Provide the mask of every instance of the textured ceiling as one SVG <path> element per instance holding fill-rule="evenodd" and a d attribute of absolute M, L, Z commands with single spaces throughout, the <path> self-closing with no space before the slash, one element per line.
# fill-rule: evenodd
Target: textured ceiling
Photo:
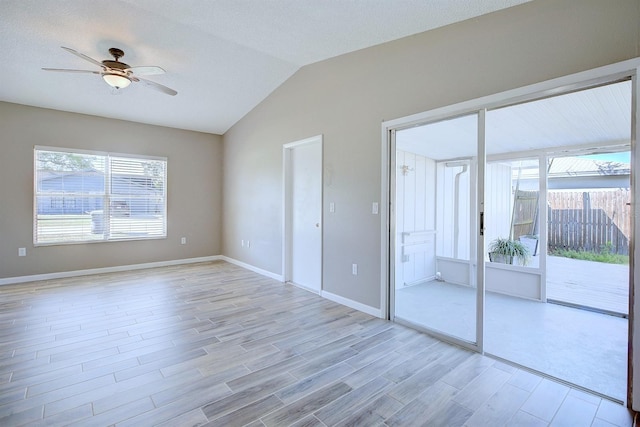
<path fill-rule="evenodd" d="M 74 112 L 220 134 L 226 131 L 301 67 L 308 64 L 522 3 L 529 0 L 202 0 L 49 0 L 0 0 L 0 48 L 3 53 L 3 77 L 0 89 L 0 100 L 4 101 Z M 176 97 L 167 96 L 138 83 L 114 94 L 98 75 L 45 72 L 41 67 L 58 68 L 96 69 L 89 63 L 62 50 L 60 46 L 70 47 L 100 61 L 109 57 L 108 49 L 115 46 L 125 51 L 122 61 L 132 66 L 159 65 L 168 73 L 147 78 L 179 91 Z"/>

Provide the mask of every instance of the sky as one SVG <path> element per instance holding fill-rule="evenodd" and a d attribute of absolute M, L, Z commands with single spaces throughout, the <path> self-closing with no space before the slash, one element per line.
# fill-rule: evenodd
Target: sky
<path fill-rule="evenodd" d="M 618 163 L 630 163 L 630 151 L 625 151 L 625 152 L 598 154 L 582 156 L 584 158 L 597 160 L 617 162 Z"/>

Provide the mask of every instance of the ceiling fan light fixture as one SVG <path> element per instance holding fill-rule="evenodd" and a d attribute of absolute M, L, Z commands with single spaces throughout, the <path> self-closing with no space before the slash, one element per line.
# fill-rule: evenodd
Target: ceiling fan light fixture
<path fill-rule="evenodd" d="M 131 84 L 131 80 L 127 77 L 119 74 L 111 73 L 103 73 L 102 76 L 105 82 L 112 87 L 119 89 L 125 88 Z"/>
<path fill-rule="evenodd" d="M 82 70 L 72 69 L 44 68 L 42 70 L 49 71 L 80 73 L 87 73 L 100 75 L 107 84 L 113 89 L 111 93 L 117 93 L 121 89 L 128 87 L 133 82 L 143 82 L 146 86 L 171 96 L 177 95 L 177 91 L 139 76 L 146 75 L 153 75 L 164 74 L 165 70 L 157 66 L 148 66 L 132 67 L 118 60 L 125 54 L 122 50 L 115 48 L 109 49 L 109 53 L 113 56 L 114 60 L 104 60 L 100 62 L 88 56 L 67 47 L 61 47 L 66 51 L 79 57 L 84 60 L 100 67 L 101 71 Z"/>

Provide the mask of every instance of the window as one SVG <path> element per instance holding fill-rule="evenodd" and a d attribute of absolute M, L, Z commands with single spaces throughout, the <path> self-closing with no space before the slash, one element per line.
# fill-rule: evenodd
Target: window
<path fill-rule="evenodd" d="M 167 158 L 147 157 L 43 147 L 36 147 L 34 154 L 35 159 L 34 230 L 34 245 L 40 245 L 103 241 L 166 238 L 166 176 Z"/>

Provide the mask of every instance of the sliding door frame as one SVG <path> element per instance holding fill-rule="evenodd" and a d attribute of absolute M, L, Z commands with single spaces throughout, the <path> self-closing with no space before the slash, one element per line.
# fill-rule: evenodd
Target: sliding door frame
<path fill-rule="evenodd" d="M 635 208 L 640 197 L 640 189 L 636 180 L 636 171 L 640 171 L 640 156 L 637 152 L 637 137 L 640 133 L 640 113 L 637 105 L 640 95 L 637 78 L 640 70 L 640 57 L 625 61 L 467 101 L 388 121 L 382 122 L 381 201 L 386 208 L 381 210 L 381 309 L 385 318 L 394 320 L 393 295 L 395 288 L 394 280 L 395 244 L 394 190 L 395 182 L 395 131 L 474 113 L 479 114 L 478 131 L 478 166 L 476 231 L 478 238 L 478 248 L 484 247 L 484 237 L 480 225 L 480 218 L 484 211 L 484 187 L 486 159 L 485 142 L 485 113 L 489 110 L 568 93 L 627 79 L 632 80 L 631 159 L 631 174 L 630 178 L 632 219 L 629 272 L 630 276 L 629 321 L 628 406 L 635 410 L 640 410 L 640 351 L 634 353 L 633 348 L 640 348 L 640 279 L 637 284 L 633 279 L 640 276 L 640 252 L 634 242 L 640 241 L 640 210 Z M 478 296 L 477 301 L 476 344 L 471 344 L 447 335 L 429 332 L 441 339 L 484 353 L 483 327 L 484 321 L 484 251 L 477 250 L 476 262 L 477 288 Z M 636 373 L 634 366 L 639 367 Z"/>

